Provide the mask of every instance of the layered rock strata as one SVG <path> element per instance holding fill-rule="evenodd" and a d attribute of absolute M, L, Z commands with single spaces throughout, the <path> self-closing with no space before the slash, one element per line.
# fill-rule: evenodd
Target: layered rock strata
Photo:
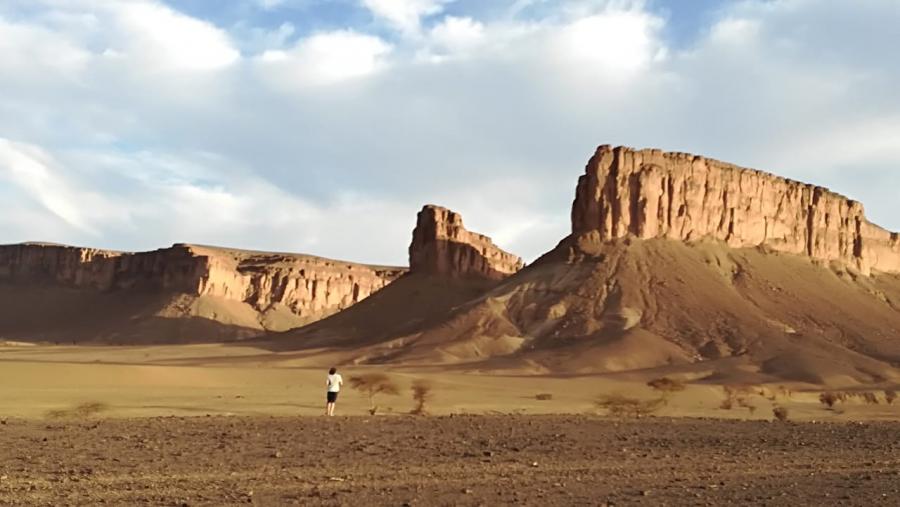
<path fill-rule="evenodd" d="M 442 207 L 427 204 L 418 214 L 417 221 L 409 251 L 410 269 L 413 273 L 421 272 L 456 277 L 479 277 L 500 280 L 520 270 L 524 265 L 522 259 L 495 246 L 489 237 L 466 230 L 459 214 Z"/>
<path fill-rule="evenodd" d="M 885 272 L 900 272 L 900 237 L 866 220 L 862 204 L 820 187 L 802 183 L 690 154 L 665 152 L 654 149 L 635 150 L 630 148 L 604 145 L 597 149 L 579 180 L 572 212 L 572 234 L 577 238 L 606 241 L 627 236 L 693 241 L 704 239 L 719 240 L 735 248 L 764 246 L 776 251 L 802 255 L 825 261 L 839 261 L 869 275 L 874 270 Z"/>
<path fill-rule="evenodd" d="M 404 268 L 370 266 L 302 255 L 253 252 L 179 244 L 169 248 L 148 252 L 130 253 L 44 244 L 0 245 L 0 283 L 41 284 L 102 291 L 133 290 L 174 292 L 198 296 L 213 296 L 246 303 L 261 312 L 276 304 L 283 305 L 299 316 L 311 320 L 316 320 L 355 304 L 399 277 L 405 272 Z"/>

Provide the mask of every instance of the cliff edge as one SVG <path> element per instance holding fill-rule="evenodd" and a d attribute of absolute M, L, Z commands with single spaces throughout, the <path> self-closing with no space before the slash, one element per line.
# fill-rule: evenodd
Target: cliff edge
<path fill-rule="evenodd" d="M 735 248 L 763 246 L 777 251 L 807 256 L 821 261 L 839 261 L 868 275 L 873 270 L 895 273 L 900 271 L 900 235 L 888 231 L 866 220 L 862 204 L 818 186 L 798 182 L 694 155 L 649 149 L 639 150 L 601 145 L 591 158 L 578 182 L 572 213 L 572 235 L 583 240 L 601 242 L 631 236 L 643 239 L 660 238 L 687 241 L 715 239 Z"/>
<path fill-rule="evenodd" d="M 475 276 L 496 280 L 500 280 L 520 270 L 524 265 L 522 259 L 495 246 L 489 237 L 465 229 L 461 215 L 443 207 L 427 205 L 417 214 L 417 221 L 409 251 L 410 270 L 415 273 L 426 273 L 457 277 Z"/>
<path fill-rule="evenodd" d="M 406 273 L 406 268 L 371 266 L 305 255 L 257 252 L 183 244 L 148 252 L 130 253 L 47 244 L 27 243 L 0 246 L 0 288 L 6 309 L 16 306 L 17 312 L 0 327 L 0 334 L 28 340 L 66 340 L 166 342 L 226 340 L 256 335 L 268 330 L 285 330 L 315 321 L 354 305 Z M 186 321 L 200 319 L 210 323 L 172 330 L 171 321 L 154 337 L 155 328 L 146 321 L 179 320 Z M 68 312 L 85 301 L 96 301 L 82 312 Z M 141 325 L 140 337 L 136 337 L 128 330 Z M 135 319 L 122 319 L 122 311 L 130 312 Z M 44 300 L 56 301 L 52 307 L 44 309 Z M 129 301 L 135 302 L 125 310 L 117 306 Z"/>

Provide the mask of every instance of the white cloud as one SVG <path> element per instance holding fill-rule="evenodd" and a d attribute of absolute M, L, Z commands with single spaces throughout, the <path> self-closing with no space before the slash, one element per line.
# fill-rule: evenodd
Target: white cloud
<path fill-rule="evenodd" d="M 4 137 L 0 197 L 14 209 L 0 219 L 0 238 L 39 239 L 132 249 L 183 241 L 294 251 L 383 263 L 403 263 L 416 210 L 427 201 L 461 210 L 468 225 L 529 260 L 549 249 L 565 234 L 574 184 L 594 146 L 604 142 L 695 152 L 828 186 L 862 200 L 877 223 L 900 229 L 900 151 L 900 104 L 895 100 L 900 64 L 890 51 L 900 43 L 895 29 L 900 13 L 878 0 L 828 5 L 813 1 L 728 3 L 717 21 L 699 32 L 688 46 L 673 46 L 663 17 L 641 2 L 595 0 L 533 3 L 522 10 L 529 18 L 479 16 L 466 1 L 444 14 L 443 1 L 373 5 L 378 18 L 401 32 L 380 36 L 382 24 L 305 34 L 300 24 L 225 30 L 152 1 L 110 2 L 99 0 L 10 0 L 29 8 L 14 17 L 6 2 L 0 8 L 0 136 Z M 174 35 L 157 30 L 174 19 Z"/>
<path fill-rule="evenodd" d="M 20 189 L 22 193 L 41 205 L 48 211 L 71 226 L 96 237 L 99 229 L 92 224 L 86 216 L 96 196 L 89 192 L 84 192 L 81 199 L 70 191 L 66 176 L 52 157 L 40 148 L 29 144 L 16 142 L 0 137 L 0 180 L 5 180 Z M 93 210 L 100 212 L 113 210 Z"/>
<path fill-rule="evenodd" d="M 363 6 L 370 10 L 376 17 L 384 19 L 393 26 L 402 31 L 411 34 L 419 33 L 421 18 L 441 13 L 446 5 L 454 0 L 361 0 Z"/>
<path fill-rule="evenodd" d="M 139 60 L 141 64 L 164 70 L 215 70 L 235 63 L 240 55 L 233 46 L 227 34 L 213 25 L 182 14 L 156 3 L 138 1 L 110 3 L 110 8 L 122 36 L 115 41 L 110 49 Z"/>
<path fill-rule="evenodd" d="M 383 58 L 391 51 L 391 46 L 379 38 L 350 31 L 339 31 L 316 34 L 297 42 L 295 46 L 288 50 L 270 50 L 263 53 L 259 58 L 260 67 L 263 74 L 289 87 L 299 85 L 326 85 L 367 75 L 379 70 L 384 64 Z"/>
<path fill-rule="evenodd" d="M 562 28 L 557 39 L 558 50 L 560 57 L 579 65 L 591 66 L 614 77 L 616 72 L 631 73 L 644 69 L 655 59 L 662 57 L 665 52 L 657 32 L 662 26 L 661 20 L 645 12 L 631 10 L 627 11 L 612 10 L 578 19 Z"/>
<path fill-rule="evenodd" d="M 451 54 L 467 53 L 475 49 L 485 41 L 485 30 L 483 24 L 468 17 L 463 18 L 451 16 L 447 16 L 430 30 L 428 37 L 430 44 L 428 51 L 437 56 Z"/>
<path fill-rule="evenodd" d="M 2 71 L 4 80 L 11 79 L 33 78 L 49 71 L 56 75 L 71 75 L 84 69 L 91 57 L 90 52 L 63 36 L 41 26 L 11 23 L 0 17 L 0 56 L 0 71 Z"/>

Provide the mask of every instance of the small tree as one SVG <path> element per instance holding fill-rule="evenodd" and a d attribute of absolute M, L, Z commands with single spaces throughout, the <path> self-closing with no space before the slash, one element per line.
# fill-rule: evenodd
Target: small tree
<path fill-rule="evenodd" d="M 417 403 L 411 413 L 415 415 L 427 415 L 427 412 L 425 408 L 426 403 L 433 398 L 432 386 L 430 382 L 420 379 L 418 379 L 413 382 L 411 387 L 413 400 Z"/>
<path fill-rule="evenodd" d="M 399 395 L 399 390 L 396 384 L 384 373 L 368 373 L 357 376 L 354 376 L 349 379 L 350 386 L 367 394 L 369 399 L 370 405 L 369 411 L 373 416 L 377 413 L 378 407 L 375 403 L 375 397 L 377 394 L 392 395 Z"/>
<path fill-rule="evenodd" d="M 662 377 L 651 380 L 647 384 L 648 386 L 658 391 L 665 393 L 670 393 L 683 391 L 686 387 L 683 381 L 678 380 L 667 377 Z"/>
<path fill-rule="evenodd" d="M 753 387 L 743 386 L 733 386 L 723 385 L 724 398 L 719 407 L 720 409 L 727 410 L 733 409 L 735 405 L 747 409 L 751 414 L 755 412 L 756 408 L 750 401 L 749 397 L 754 393 Z"/>
<path fill-rule="evenodd" d="M 846 399 L 846 394 L 828 391 L 820 394 L 819 401 L 829 409 L 833 409 L 835 404 Z"/>
<path fill-rule="evenodd" d="M 788 420 L 789 413 L 787 408 L 782 406 L 774 406 L 773 409 L 773 414 L 777 420 L 784 422 Z"/>
<path fill-rule="evenodd" d="M 871 392 L 865 392 L 859 394 L 865 403 L 870 404 L 879 404 L 879 400 L 875 393 Z"/>
<path fill-rule="evenodd" d="M 618 393 L 613 394 L 599 396 L 594 402 L 596 407 L 606 411 L 608 415 L 615 417 L 633 417 L 637 418 L 649 415 L 660 409 L 666 402 L 663 397 L 656 399 L 644 400 L 628 397 Z"/>

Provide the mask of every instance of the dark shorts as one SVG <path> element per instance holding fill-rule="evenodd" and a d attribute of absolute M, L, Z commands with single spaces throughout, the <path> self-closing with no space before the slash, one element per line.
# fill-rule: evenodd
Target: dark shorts
<path fill-rule="evenodd" d="M 331 391 L 327 392 L 327 401 L 328 403 L 332 403 L 336 402 L 339 393 L 337 392 L 329 392 Z"/>

